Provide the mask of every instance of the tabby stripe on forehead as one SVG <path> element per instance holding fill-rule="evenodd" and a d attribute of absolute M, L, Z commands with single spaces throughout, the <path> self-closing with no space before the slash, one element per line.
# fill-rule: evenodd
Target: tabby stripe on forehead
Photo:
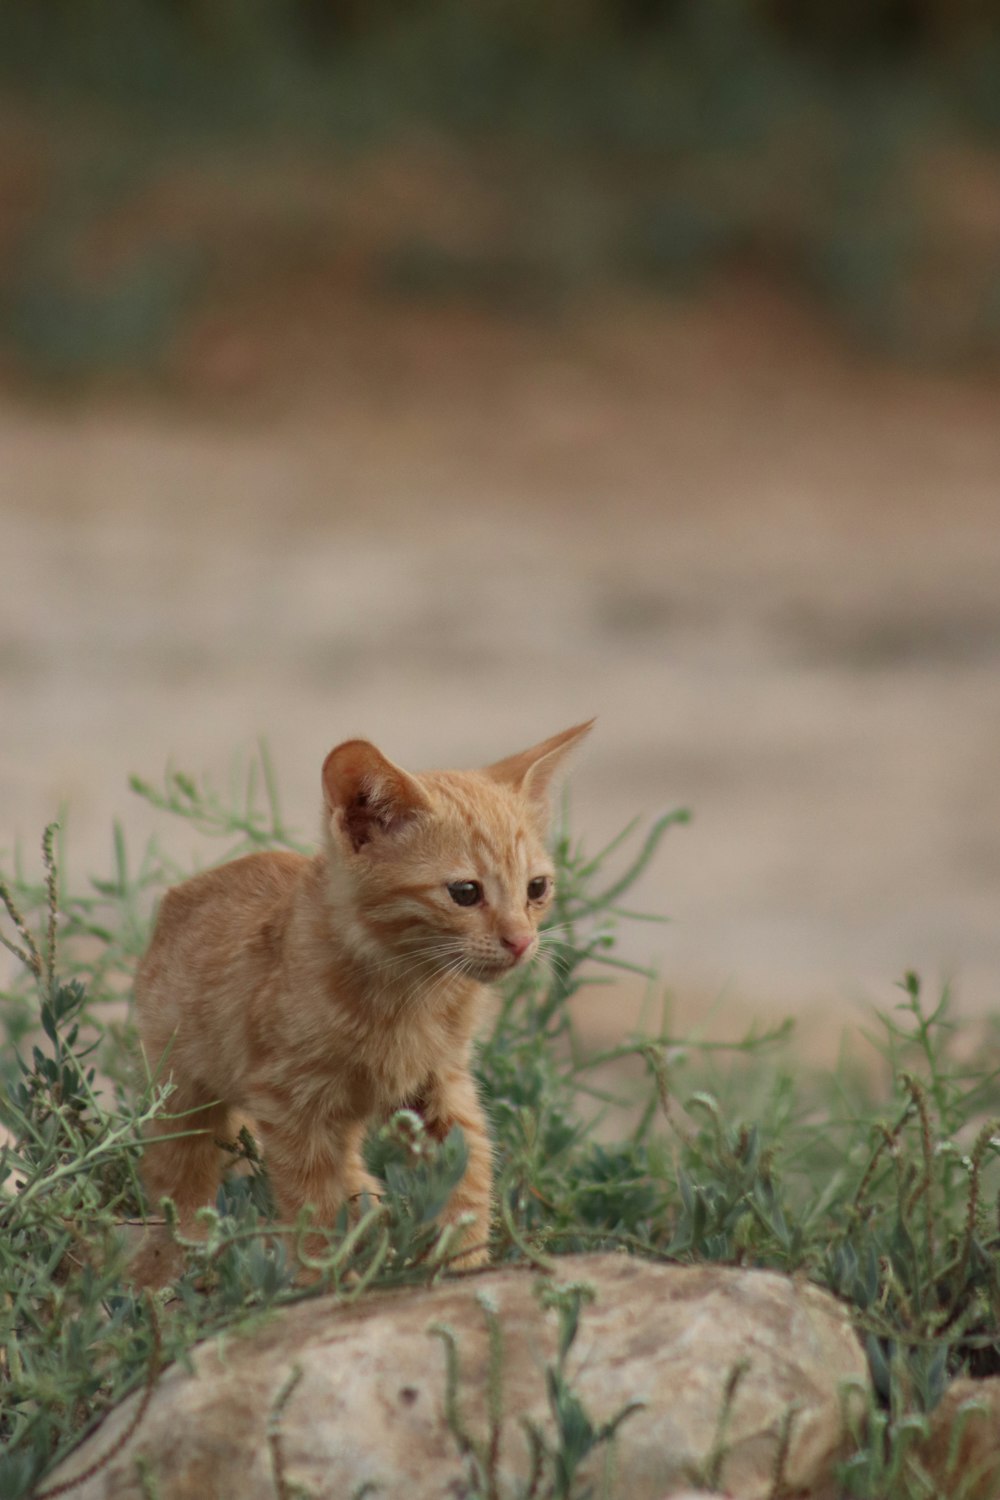
<path fill-rule="evenodd" d="M 469 789 L 446 782 L 439 782 L 435 789 L 442 799 L 451 803 L 461 817 L 469 832 L 471 845 L 494 867 L 512 867 L 511 854 L 516 856 L 515 864 L 523 863 L 526 836 L 514 816 L 494 836 L 491 829 L 483 824 L 482 805 L 478 789 Z"/>
<path fill-rule="evenodd" d="M 523 861 L 524 851 L 524 840 L 519 832 L 512 835 L 509 830 L 505 830 L 499 839 L 494 840 L 489 829 L 479 828 L 473 831 L 470 840 L 471 849 L 491 868 L 515 867 Z"/>
<path fill-rule="evenodd" d="M 444 799 L 451 802 L 466 826 L 476 837 L 484 834 L 482 807 L 478 794 L 451 785 L 441 784 L 437 789 Z"/>

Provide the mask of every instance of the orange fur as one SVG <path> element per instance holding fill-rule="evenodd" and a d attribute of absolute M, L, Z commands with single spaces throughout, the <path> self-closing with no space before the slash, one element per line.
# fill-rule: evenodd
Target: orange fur
<path fill-rule="evenodd" d="M 548 782 L 566 752 L 591 727 L 586 723 L 480 771 L 408 774 L 366 741 L 348 741 L 331 751 L 322 769 L 325 806 L 323 846 L 313 858 L 278 851 L 252 855 L 202 874 L 167 892 L 134 986 L 141 1042 L 150 1069 L 173 1082 L 170 1110 L 185 1117 L 172 1127 L 197 1133 L 146 1142 L 142 1171 L 152 1204 L 168 1194 L 178 1207 L 182 1232 L 193 1233 L 195 1210 L 214 1200 L 224 1158 L 217 1142 L 235 1137 L 238 1110 L 252 1116 L 281 1218 L 292 1220 L 307 1202 L 327 1224 L 347 1199 L 378 1187 L 363 1168 L 361 1149 L 367 1127 L 403 1106 L 418 1108 L 438 1139 L 459 1124 L 468 1150 L 468 1166 L 444 1216 L 473 1215 L 465 1264 L 486 1259 L 492 1184 L 491 1145 L 469 1066 L 471 1041 L 486 984 L 534 955 L 539 922 L 551 900 L 553 869 L 544 843 Z M 151 1284 L 169 1278 L 177 1264 L 164 1237 L 152 1237 L 133 1266 L 134 1280 Z M 471 888 L 479 892 L 474 905 L 459 905 Z"/>

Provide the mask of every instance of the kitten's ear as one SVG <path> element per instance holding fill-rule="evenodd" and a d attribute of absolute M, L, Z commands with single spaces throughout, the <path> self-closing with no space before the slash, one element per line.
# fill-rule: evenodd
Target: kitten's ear
<path fill-rule="evenodd" d="M 430 804 L 416 779 L 390 761 L 369 741 L 352 740 L 335 747 L 326 758 L 321 774 L 327 811 L 338 820 L 356 852 L 379 834 L 391 834 Z"/>
<path fill-rule="evenodd" d="M 548 791 L 553 776 L 570 750 L 588 733 L 595 721 L 592 719 L 560 733 L 528 749 L 486 767 L 485 774 L 500 783 L 511 787 L 527 798 L 544 817 L 548 815 Z"/>

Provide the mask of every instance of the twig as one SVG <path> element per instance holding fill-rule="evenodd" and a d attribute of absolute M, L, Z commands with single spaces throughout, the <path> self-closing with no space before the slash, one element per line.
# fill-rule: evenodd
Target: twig
<path fill-rule="evenodd" d="M 35 941 L 28 930 L 5 882 L 0 881 L 0 898 L 18 934 L 25 943 L 25 949 L 20 948 L 0 932 L 0 942 L 6 949 L 23 963 L 38 980 L 42 980 L 44 969 L 43 962 Z"/>
<path fill-rule="evenodd" d="M 793 1426 L 801 1408 L 792 1402 L 785 1411 L 781 1425 L 772 1473 L 772 1484 L 767 1500 L 781 1500 L 786 1492 L 785 1473 L 790 1449 Z"/>
<path fill-rule="evenodd" d="M 929 1266 L 933 1268 L 935 1249 L 933 1221 L 933 1208 L 930 1189 L 932 1181 L 933 1151 L 928 1104 L 925 1092 L 921 1083 L 911 1075 L 903 1074 L 902 1079 L 920 1116 L 923 1172 L 906 1206 L 908 1212 L 912 1212 L 922 1197 L 924 1202 L 926 1252 Z"/>
<path fill-rule="evenodd" d="M 281 1418 L 287 1403 L 303 1376 L 302 1367 L 296 1364 L 280 1389 L 270 1409 L 266 1427 L 266 1435 L 270 1456 L 275 1489 L 278 1500 L 291 1500 L 292 1492 L 289 1488 L 286 1474 L 281 1429 Z"/>
<path fill-rule="evenodd" d="M 42 845 L 43 862 L 46 873 L 46 883 L 48 914 L 45 961 L 45 972 L 50 996 L 54 990 L 55 982 L 56 933 L 58 909 L 58 871 L 54 851 L 54 837 L 59 825 L 56 821 L 46 826 L 43 834 Z"/>
<path fill-rule="evenodd" d="M 744 1359 L 734 1364 L 727 1378 L 712 1447 L 707 1457 L 704 1468 L 704 1480 L 711 1490 L 717 1490 L 720 1486 L 723 1465 L 729 1449 L 726 1443 L 726 1437 L 738 1387 L 750 1368 L 750 1360 Z"/>

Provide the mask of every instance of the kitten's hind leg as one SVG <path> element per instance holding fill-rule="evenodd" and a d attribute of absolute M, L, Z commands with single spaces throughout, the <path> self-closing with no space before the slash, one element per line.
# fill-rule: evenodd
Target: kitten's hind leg
<path fill-rule="evenodd" d="M 232 1115 L 226 1103 L 197 1101 L 190 1090 L 177 1089 L 170 1099 L 170 1113 L 153 1120 L 147 1128 L 141 1171 L 151 1213 L 158 1214 L 162 1198 L 169 1197 L 177 1209 L 179 1233 L 186 1238 L 199 1238 L 202 1232 L 195 1218 L 198 1208 L 214 1204 L 226 1156 L 218 1143 L 235 1138 Z M 183 1266 L 183 1251 L 165 1226 L 151 1226 L 129 1268 L 129 1279 L 138 1285 L 158 1286 L 167 1283 Z"/>

